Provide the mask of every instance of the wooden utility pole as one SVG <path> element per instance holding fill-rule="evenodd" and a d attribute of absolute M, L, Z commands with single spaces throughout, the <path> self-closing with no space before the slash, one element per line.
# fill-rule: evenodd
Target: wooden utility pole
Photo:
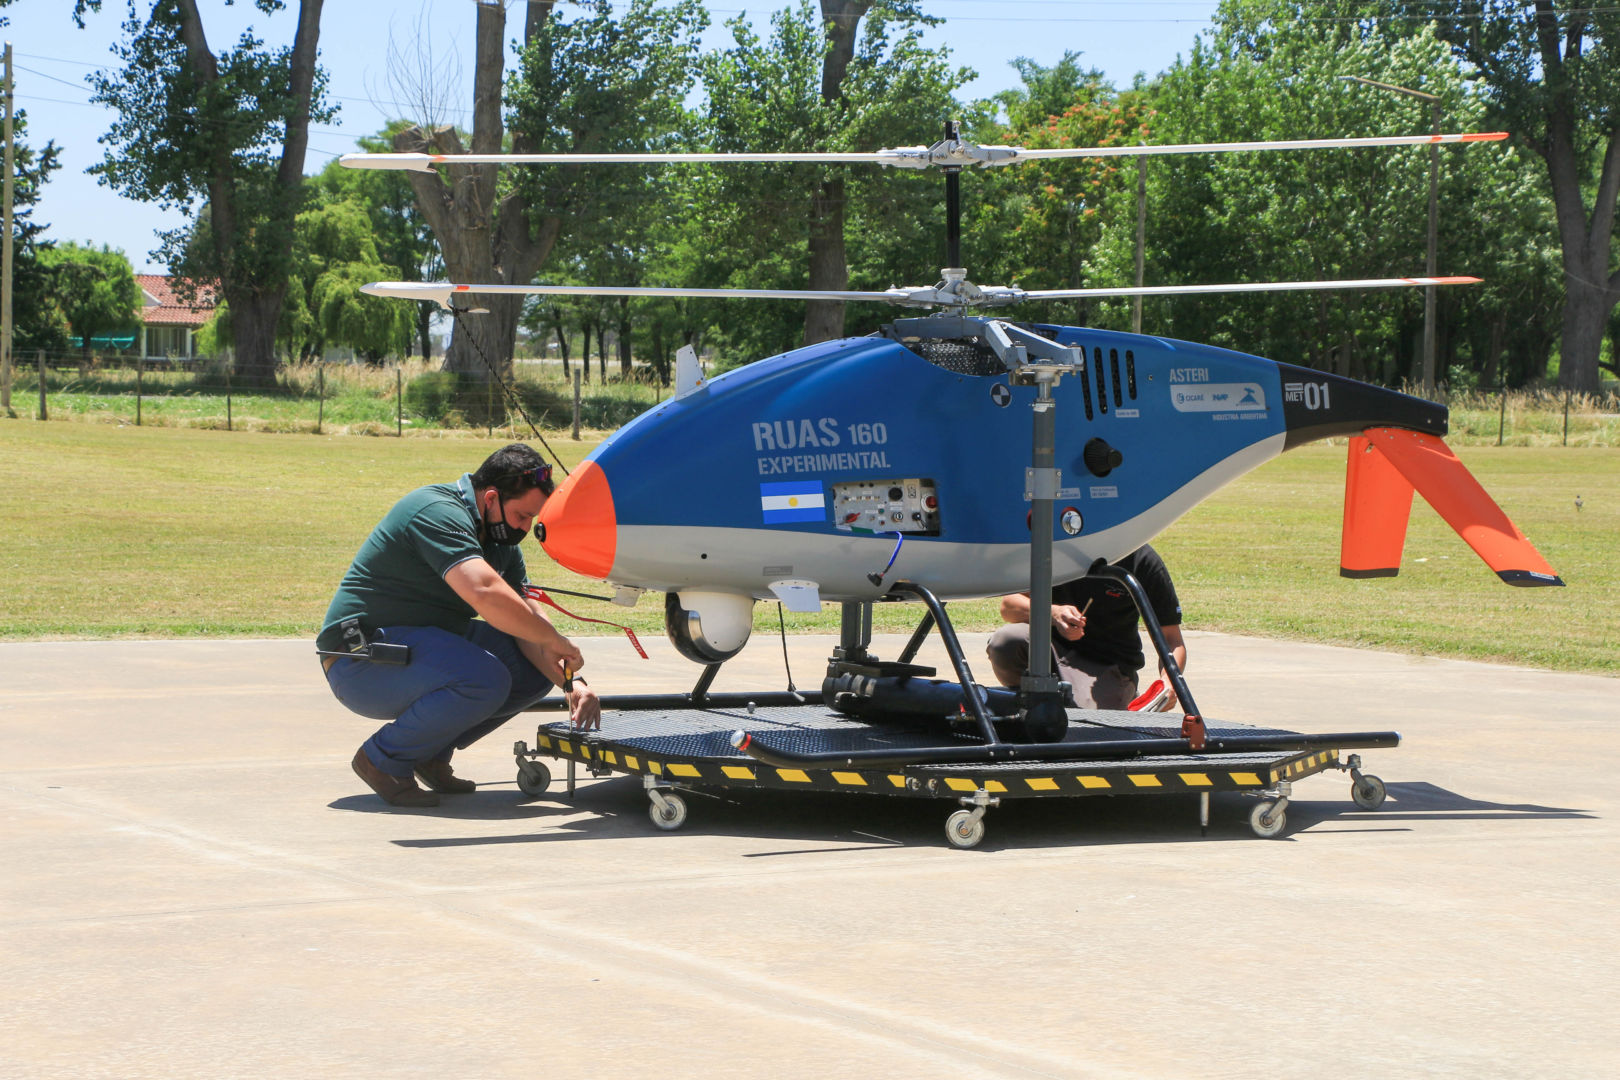
<path fill-rule="evenodd" d="M 1134 281 L 1136 288 L 1141 288 L 1144 282 L 1146 203 L 1146 157 L 1138 157 L 1137 162 L 1137 218 L 1135 240 Z M 1133 298 L 1132 313 L 1132 333 L 1141 334 L 1143 298 L 1139 295 Z"/>
<path fill-rule="evenodd" d="M 12 45 L 8 40 L 4 46 L 4 140 L 3 163 L 3 239 L 0 243 L 0 301 L 0 407 L 9 410 L 11 403 L 13 320 L 12 303 L 13 281 L 13 225 L 14 169 Z"/>

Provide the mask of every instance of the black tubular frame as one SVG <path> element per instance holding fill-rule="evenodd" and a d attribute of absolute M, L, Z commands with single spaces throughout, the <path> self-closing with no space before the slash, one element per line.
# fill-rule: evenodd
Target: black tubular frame
<path fill-rule="evenodd" d="M 903 593 L 912 595 L 922 600 L 937 627 L 955 672 L 987 748 L 1004 745 L 995 730 L 993 721 L 973 680 L 959 641 L 945 611 L 943 603 L 927 588 L 915 582 L 901 580 L 891 584 L 890 593 Z"/>
<path fill-rule="evenodd" d="M 1398 731 L 1321 734 L 1285 733 L 1209 736 L 1142 586 L 1128 571 L 1104 563 L 1089 572 L 1120 581 L 1129 590 L 1186 714 L 1181 737 L 1010 744 L 999 737 L 973 680 L 957 637 L 942 604 L 927 587 L 908 581 L 894 582 L 889 591 L 919 597 L 930 612 L 906 647 L 912 653 L 932 621 L 937 627 L 984 741 L 981 745 L 797 754 L 762 746 L 752 735 L 738 729 L 731 737 L 732 747 L 770 767 L 803 769 L 880 768 L 1017 761 L 1124 760 L 1142 757 L 1176 755 L 1220 755 L 1308 751 L 1320 749 L 1373 749 L 1399 746 Z"/>
<path fill-rule="evenodd" d="M 791 754 L 760 745 L 750 734 L 739 730 L 730 737 L 733 747 L 766 765 L 781 768 L 816 769 L 851 768 L 900 768 L 925 765 L 976 764 L 1017 761 L 1124 760 L 1141 757 L 1302 752 L 1319 749 L 1372 749 L 1398 746 L 1400 737 L 1397 732 L 1365 732 L 1326 734 L 1270 734 L 1208 737 L 1202 749 L 1194 751 L 1186 738 L 1147 738 L 1091 741 L 918 748 L 910 751 L 880 750 L 837 753 Z"/>
<path fill-rule="evenodd" d="M 1143 588 L 1134 576 L 1121 567 L 1104 563 L 1092 567 L 1086 576 L 1102 576 L 1121 582 L 1130 594 L 1164 668 L 1178 697 L 1178 703 L 1186 715 L 1197 718 L 1201 715 L 1163 634 L 1161 625 Z"/>

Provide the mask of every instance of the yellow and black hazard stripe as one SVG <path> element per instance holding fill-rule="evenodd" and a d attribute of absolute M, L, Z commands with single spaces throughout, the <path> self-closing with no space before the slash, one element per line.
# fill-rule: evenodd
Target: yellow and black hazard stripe
<path fill-rule="evenodd" d="M 1273 782 L 1284 781 L 1291 781 L 1320 772 L 1328 768 L 1337 767 L 1339 752 L 1336 748 L 1299 756 L 1285 762 L 1281 766 L 1272 768 L 1270 772 Z"/>
<path fill-rule="evenodd" d="M 754 761 L 703 759 L 674 760 L 650 756 L 634 748 L 591 738 L 569 738 L 541 731 L 537 736 L 539 750 L 613 771 L 651 775 L 677 783 L 793 789 L 834 790 L 944 797 L 969 794 L 982 788 L 990 794 L 1021 797 L 1262 790 L 1337 766 L 1339 750 L 1324 750 L 1284 757 L 1260 767 L 1249 761 L 1238 767 L 1222 767 L 1219 757 L 1192 757 L 1182 762 L 1090 764 L 1083 768 L 1056 763 L 1032 763 L 1014 770 L 1001 765 L 992 771 L 936 766 L 873 770 L 806 770 L 769 766 Z"/>

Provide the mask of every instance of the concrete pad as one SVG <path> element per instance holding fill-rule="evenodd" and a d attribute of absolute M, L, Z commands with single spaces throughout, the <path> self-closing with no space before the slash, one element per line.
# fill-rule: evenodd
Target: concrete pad
<path fill-rule="evenodd" d="M 511 742 L 534 739 L 533 718 L 520 718 L 456 759 L 481 789 L 422 812 L 389 808 L 354 779 L 347 762 L 372 727 L 331 699 L 307 642 L 77 642 L 0 644 L 0 815 L 0 985 L 1 1075 L 35 1078 L 468 1076 L 477 1077 L 1231 1077 L 1341 1071 L 1468 1078 L 1609 1075 L 1618 1060 L 1607 1016 L 1620 984 L 1620 935 L 1610 912 L 1620 877 L 1615 791 L 1604 781 L 1616 680 L 1190 632 L 1191 686 L 1207 716 L 1306 731 L 1402 730 L 1402 748 L 1362 754 L 1390 791 L 1382 810 L 1357 811 L 1342 773 L 1299 782 L 1283 839 L 1254 839 L 1243 796 L 1216 796 L 1206 838 L 1192 796 L 1014 800 L 990 812 L 984 845 L 963 853 L 943 844 L 948 802 L 820 793 L 742 793 L 727 799 L 694 798 L 683 831 L 655 831 L 637 780 L 582 777 L 577 793 L 530 799 L 516 790 Z M 602 693 L 685 690 L 698 671 L 658 640 L 642 662 L 621 639 L 588 639 L 586 674 Z M 716 691 L 785 687 L 781 642 L 759 638 L 717 680 Z M 815 688 L 830 638 L 789 639 L 793 678 Z M 879 638 L 878 653 L 896 656 L 904 639 Z M 982 635 L 965 640 L 982 669 Z M 947 667 L 937 644 L 922 659 Z"/>

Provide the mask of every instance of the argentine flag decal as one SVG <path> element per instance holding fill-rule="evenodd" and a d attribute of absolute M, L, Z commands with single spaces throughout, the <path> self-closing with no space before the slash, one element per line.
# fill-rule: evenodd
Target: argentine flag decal
<path fill-rule="evenodd" d="M 807 521 L 826 521 L 825 498 L 820 484 L 813 481 L 793 482 L 762 483 L 760 487 L 763 522 L 767 524 Z"/>

